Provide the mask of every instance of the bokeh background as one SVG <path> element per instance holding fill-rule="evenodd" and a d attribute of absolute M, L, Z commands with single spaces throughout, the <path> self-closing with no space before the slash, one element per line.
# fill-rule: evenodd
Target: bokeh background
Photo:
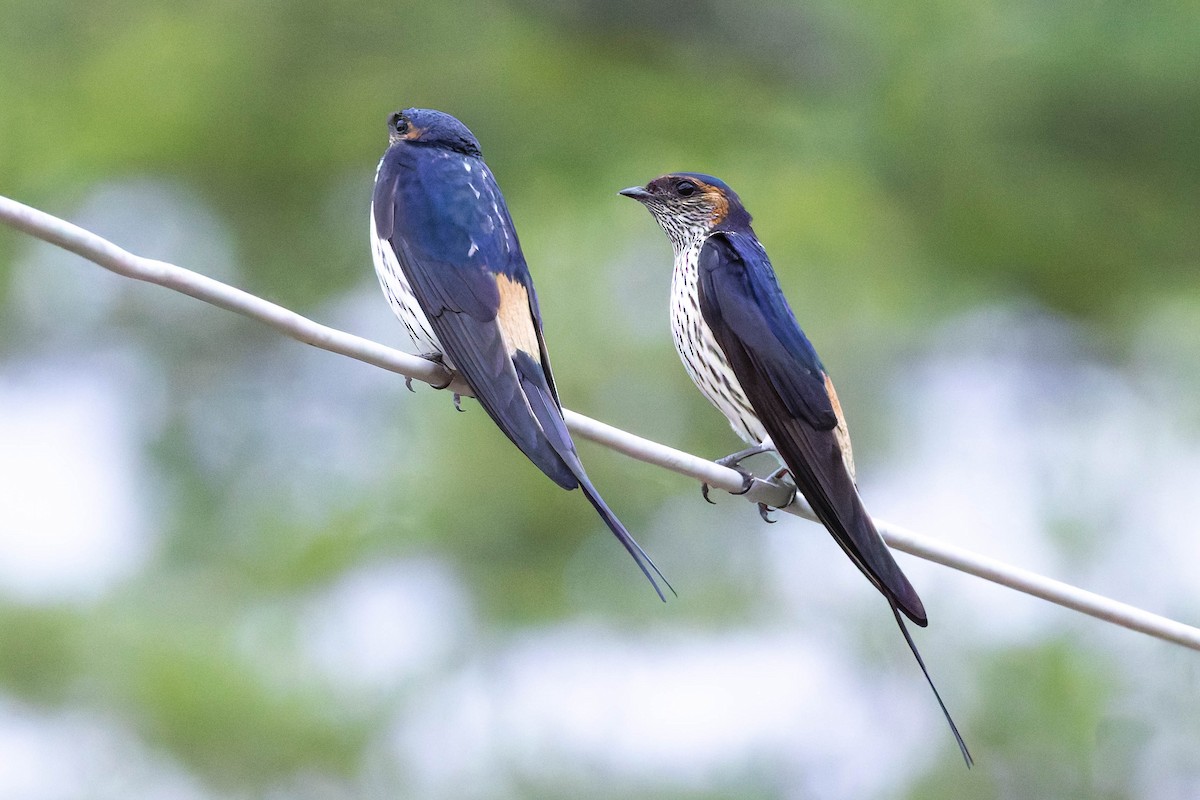
<path fill-rule="evenodd" d="M 680 3 L 584 0 L 148 3 L 11 0 L 0 9 L 0 191 L 91 228 L 136 252 L 193 268 L 347 330 L 407 348 L 376 287 L 367 244 L 367 205 L 389 111 L 414 104 L 449 110 L 473 128 L 507 196 L 538 285 L 561 392 L 569 408 L 713 458 L 741 444 L 689 384 L 670 343 L 666 310 L 671 248 L 644 210 L 615 192 L 673 169 L 711 171 L 741 192 L 797 312 L 837 381 L 855 439 L 862 490 L 873 513 L 927 534 L 1195 624 L 1200 614 L 1200 22 L 1194 2 L 1077 0 Z M 917 640 L 979 763 L 968 773 L 883 603 L 818 526 L 788 517 L 767 527 L 748 504 L 724 495 L 707 507 L 694 483 L 584 443 L 581 452 L 597 485 L 680 591 L 663 606 L 579 495 L 559 491 L 514 451 L 471 400 L 459 416 L 444 393 L 405 390 L 398 376 L 286 340 L 257 324 L 156 287 L 136 284 L 7 229 L 0 231 L 0 796 L 22 800 L 250 798 L 1192 798 L 1200 796 L 1200 661 L 1195 654 L 900 554 L 931 615 Z"/>

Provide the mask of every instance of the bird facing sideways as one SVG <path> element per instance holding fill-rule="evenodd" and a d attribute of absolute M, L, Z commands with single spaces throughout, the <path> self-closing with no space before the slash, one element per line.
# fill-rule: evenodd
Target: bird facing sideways
<path fill-rule="evenodd" d="M 631 187 L 620 192 L 644 204 L 671 239 L 675 255 L 671 294 L 670 319 L 675 344 L 686 369 L 701 393 L 726 416 L 735 432 L 753 447 L 721 461 L 731 466 L 749 455 L 774 449 L 817 516 L 852 561 L 888 600 L 895 618 L 941 708 L 968 765 L 973 761 L 927 670 L 900 613 L 924 628 L 928 622 L 922 602 L 876 529 L 859 496 L 847 428 L 833 384 L 782 293 L 769 259 L 751 226 L 751 218 L 735 192 L 719 179 L 694 172 L 661 176 L 643 187 Z"/>
<path fill-rule="evenodd" d="M 654 575 L 669 584 L 597 492 L 585 472 L 565 424 L 548 357 L 536 293 L 506 203 L 472 133 L 458 119 L 436 110 L 409 108 L 388 117 L 389 145 L 377 168 L 370 219 L 372 253 L 377 275 L 387 300 L 425 356 L 458 372 L 496 425 L 540 469 L 563 489 L 580 489 L 665 601 Z"/>

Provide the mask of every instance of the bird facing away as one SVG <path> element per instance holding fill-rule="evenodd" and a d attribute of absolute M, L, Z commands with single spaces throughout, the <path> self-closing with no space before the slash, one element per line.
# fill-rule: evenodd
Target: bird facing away
<path fill-rule="evenodd" d="M 522 452 L 553 481 L 567 490 L 579 487 L 648 579 L 661 599 L 666 599 L 653 576 L 661 573 L 605 503 L 585 473 L 567 429 L 551 371 L 536 294 L 506 203 L 473 135 L 459 120 L 440 111 L 410 108 L 388 117 L 389 145 L 377 168 L 370 220 L 372 252 L 377 275 L 388 302 L 426 356 L 458 372 L 493 421 Z"/>
<path fill-rule="evenodd" d="M 675 345 L 689 375 L 704 396 L 726 416 L 737 435 L 755 447 L 722 461 L 731 465 L 752 453 L 775 450 L 819 519 L 849 557 L 886 599 L 948 722 L 969 766 L 971 756 L 933 683 L 900 613 L 924 628 L 928 621 L 921 601 L 877 531 L 858 494 L 848 431 L 834 387 L 811 343 L 800 328 L 780 288 L 768 257 L 751 226 L 751 218 L 735 192 L 716 177 L 678 172 L 620 192 L 644 204 L 671 239 L 675 254 L 669 314 Z"/>

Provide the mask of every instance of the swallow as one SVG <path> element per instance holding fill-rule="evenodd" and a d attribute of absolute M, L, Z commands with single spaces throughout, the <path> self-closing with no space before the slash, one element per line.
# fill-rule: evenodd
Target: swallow
<path fill-rule="evenodd" d="M 392 114 L 387 121 L 389 144 L 377 168 L 370 217 L 370 234 L 374 265 L 386 299 L 424 355 L 457 372 L 501 431 L 550 479 L 565 490 L 580 489 L 662 598 L 666 599 L 654 576 L 671 586 L 598 493 L 585 472 L 568 431 L 550 366 L 536 292 L 506 202 L 472 132 L 456 118 L 436 110 L 411 108 Z"/>
<path fill-rule="evenodd" d="M 904 616 L 922 628 L 929 624 L 923 604 L 879 534 L 858 493 L 848 429 L 834 386 L 816 351 L 800 327 L 780 287 L 768 255 L 751 227 L 751 218 L 737 194 L 722 181 L 701 173 L 676 173 L 619 192 L 642 203 L 669 236 L 675 252 L 669 318 L 676 348 L 697 389 L 725 416 L 736 433 L 752 447 L 720 461 L 741 470 L 748 490 L 750 476 L 736 464 L 755 453 L 774 451 L 817 516 L 850 559 L 886 600 L 944 715 L 968 766 L 974 762 L 934 683 L 904 622 Z"/>

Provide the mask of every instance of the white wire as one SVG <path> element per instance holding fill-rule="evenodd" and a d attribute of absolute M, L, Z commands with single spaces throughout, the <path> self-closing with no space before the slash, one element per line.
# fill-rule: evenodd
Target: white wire
<path fill-rule="evenodd" d="M 0 218 L 9 226 L 77 254 L 125 277 L 154 283 L 260 321 L 297 340 L 437 386 L 443 386 L 452 376 L 439 364 L 315 322 L 271 302 L 173 264 L 136 256 L 92 232 L 0 195 Z M 1101 619 L 1167 641 L 1200 651 L 1200 629 L 1032 572 L 928 538 L 876 518 L 877 528 L 891 547 Z M 741 490 L 742 478 L 734 470 L 600 422 L 566 409 L 566 422 L 573 433 L 641 461 L 659 466 L 727 491 Z M 782 485 L 757 479 L 744 498 L 776 507 L 791 500 L 791 491 Z M 782 510 L 811 519 L 816 519 L 801 497 Z M 468 396 L 470 389 L 458 379 L 447 388 Z"/>

